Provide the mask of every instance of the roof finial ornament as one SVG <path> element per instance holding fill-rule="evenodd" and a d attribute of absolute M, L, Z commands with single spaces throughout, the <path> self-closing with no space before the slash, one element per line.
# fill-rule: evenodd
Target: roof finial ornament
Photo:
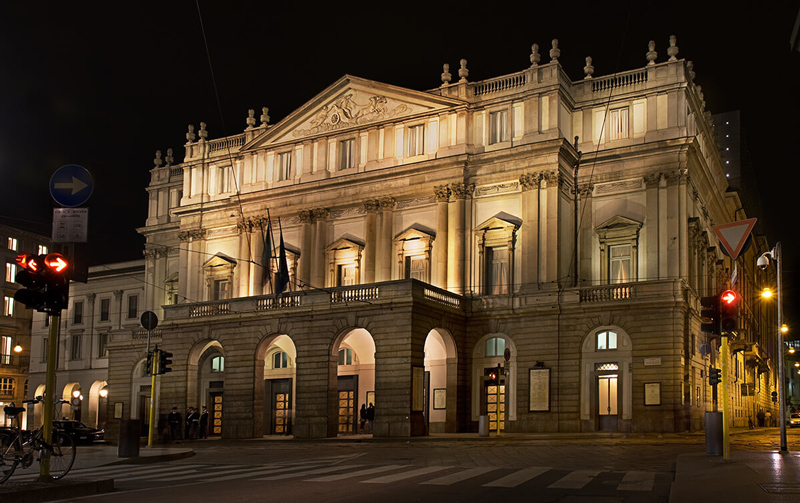
<path fill-rule="evenodd" d="M 651 66 L 655 65 L 655 60 L 658 54 L 655 50 L 655 41 L 651 40 L 648 44 L 649 51 L 646 54 L 646 58 L 648 61 L 647 66 Z"/>
<path fill-rule="evenodd" d="M 443 72 L 441 75 L 442 84 L 441 87 L 445 87 L 449 85 L 452 79 L 452 76 L 449 70 L 450 70 L 450 65 L 446 63 L 444 64 L 443 65 Z"/>
<path fill-rule="evenodd" d="M 687 61 L 686 64 L 687 71 L 689 76 L 691 80 L 694 80 L 696 75 L 694 71 L 693 70 L 693 62 L 691 61 Z"/>
<path fill-rule="evenodd" d="M 247 127 L 248 129 L 252 129 L 255 125 L 256 124 L 255 113 L 254 109 L 249 109 L 248 112 L 248 116 L 246 120 Z"/>
<path fill-rule="evenodd" d="M 173 153 L 173 149 L 168 147 L 165 159 L 166 161 L 166 166 L 164 167 L 171 167 L 174 161 Z"/>
<path fill-rule="evenodd" d="M 586 62 L 586 66 L 584 67 L 585 79 L 593 79 L 592 75 L 594 72 L 594 67 L 592 64 L 592 59 L 589 55 L 585 60 Z"/>
<path fill-rule="evenodd" d="M 160 168 L 163 163 L 162 158 L 162 154 L 161 150 L 156 150 L 155 155 L 155 157 L 153 161 L 154 162 L 155 168 Z"/>
<path fill-rule="evenodd" d="M 188 143 L 194 142 L 196 138 L 195 132 L 195 128 L 192 124 L 188 125 L 188 131 L 186 134 L 186 138 Z"/>
<path fill-rule="evenodd" d="M 539 45 L 535 42 L 531 47 L 531 51 L 530 59 L 532 68 L 537 66 L 541 60 L 541 56 L 539 53 Z"/>
<path fill-rule="evenodd" d="M 267 107 L 262 107 L 262 113 L 260 117 L 262 127 L 266 127 L 268 125 L 270 118 L 269 114 L 268 116 L 269 108 Z"/>
<path fill-rule="evenodd" d="M 551 58 L 551 62 L 557 62 L 559 57 L 560 57 L 561 53 L 560 49 L 558 47 L 559 43 L 558 39 L 553 39 L 551 43 L 552 47 L 549 52 L 550 58 Z"/>
<path fill-rule="evenodd" d="M 458 74 L 460 78 L 459 83 L 466 83 L 467 81 L 467 77 L 469 74 L 469 72 L 467 68 L 467 60 L 465 59 L 461 59 L 460 62 L 460 70 L 459 68 Z"/>
<path fill-rule="evenodd" d="M 676 44 L 677 43 L 677 39 L 675 35 L 671 35 L 669 38 L 669 42 L 670 46 L 667 50 L 667 54 L 670 56 L 668 61 L 676 61 L 677 59 L 676 57 L 679 51 L 679 49 Z"/>
<path fill-rule="evenodd" d="M 200 125 L 200 129 L 198 133 L 199 136 L 201 140 L 206 140 L 207 136 L 208 138 L 208 133 L 206 129 L 207 125 L 205 122 L 201 122 Z"/>

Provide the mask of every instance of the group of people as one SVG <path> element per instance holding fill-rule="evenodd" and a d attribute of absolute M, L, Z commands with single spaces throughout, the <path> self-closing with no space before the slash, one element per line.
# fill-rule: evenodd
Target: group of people
<path fill-rule="evenodd" d="M 373 434 L 373 425 L 375 414 L 374 404 L 370 402 L 368 407 L 363 403 L 360 412 L 360 428 L 362 433 Z"/>
<path fill-rule="evenodd" d="M 196 439 L 204 439 L 208 437 L 208 412 L 206 406 L 202 406 L 201 412 L 190 406 L 187 411 L 184 419 L 178 411 L 178 407 L 173 407 L 167 418 L 170 430 L 170 436 L 172 441 L 179 441 L 183 439 L 195 440 Z M 184 427 L 182 432 L 181 424 L 183 423 Z"/>

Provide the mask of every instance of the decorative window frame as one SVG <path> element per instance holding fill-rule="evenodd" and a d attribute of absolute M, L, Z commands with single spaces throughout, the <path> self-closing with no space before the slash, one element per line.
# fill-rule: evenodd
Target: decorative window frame
<path fill-rule="evenodd" d="M 618 215 L 613 217 L 596 227 L 595 230 L 598 236 L 600 245 L 600 276 L 601 284 L 609 284 L 609 247 L 616 245 L 629 244 L 631 247 L 631 277 L 630 282 L 636 282 L 638 278 L 638 249 L 639 233 L 643 223 Z"/>
<path fill-rule="evenodd" d="M 207 300 L 213 300 L 214 288 L 215 281 L 224 279 L 228 281 L 231 289 L 233 286 L 233 279 L 237 261 L 231 257 L 221 253 L 217 253 L 204 263 L 202 267 L 206 282 L 206 296 Z M 231 297 L 234 292 L 230 291 Z"/>
<path fill-rule="evenodd" d="M 431 254 L 432 244 L 435 239 L 435 235 L 431 233 L 412 227 L 411 227 L 393 239 L 397 261 L 397 277 L 405 280 L 405 262 L 407 258 L 417 258 L 421 257 L 424 259 L 426 268 L 424 281 L 430 284 L 431 272 Z"/>
<path fill-rule="evenodd" d="M 515 253 L 516 235 L 522 223 L 508 220 L 495 216 L 475 227 L 474 233 L 477 240 L 478 252 L 479 290 L 485 295 L 489 295 L 488 290 L 490 283 L 486 278 L 487 272 L 485 258 L 487 248 L 496 248 L 507 247 L 508 253 L 508 275 L 509 281 L 508 294 L 514 293 L 515 259 Z"/>
<path fill-rule="evenodd" d="M 355 277 L 358 285 L 361 281 L 361 265 L 365 244 L 346 238 L 341 238 L 325 248 L 325 253 L 328 270 L 327 279 L 327 287 L 334 287 L 339 286 L 337 272 L 339 266 L 355 264 Z"/>

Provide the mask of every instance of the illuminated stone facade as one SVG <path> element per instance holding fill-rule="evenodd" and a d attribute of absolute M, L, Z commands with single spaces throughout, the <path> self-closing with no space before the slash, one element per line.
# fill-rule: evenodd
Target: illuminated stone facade
<path fill-rule="evenodd" d="M 726 285 L 733 266 L 716 245 L 711 226 L 732 221 L 740 201 L 727 185 L 700 88 L 694 81 L 691 63 L 679 58 L 673 42 L 663 63 L 651 46 L 646 67 L 610 76 L 596 76 L 588 59 L 583 80 L 571 81 L 559 61 L 556 40 L 545 64 L 536 45 L 524 71 L 471 83 L 465 60 L 454 77 L 445 65 L 440 88 L 416 91 L 346 75 L 273 125 L 264 107 L 259 122 L 251 109 L 244 133 L 209 141 L 206 125 L 190 126 L 182 163 L 158 153 L 151 173 L 149 214 L 141 233 L 146 237 L 145 305 L 161 318 L 161 346 L 174 353 L 173 371 L 161 377 L 161 416 L 172 406 L 217 406 L 218 434 L 237 438 L 289 433 L 301 438 L 356 432 L 359 406 L 373 400 L 376 406 L 375 436 L 406 436 L 434 432 L 477 431 L 481 414 L 496 428 L 496 400 L 504 407 L 503 428 L 519 432 L 661 432 L 700 429 L 711 396 L 705 383 L 698 299 Z M 735 356 L 748 376 L 758 376 L 762 393 L 775 378 L 752 361 L 766 361 L 769 344 L 761 340 L 765 317 L 750 301 L 756 280 L 750 258 L 758 244 L 739 265 L 739 287 L 748 298 L 742 337 L 756 343 Z M 110 344 L 110 389 L 117 397 L 130 393 L 145 358 L 144 342 L 120 331 Z M 272 223 L 271 256 L 278 256 L 280 229 L 286 246 L 291 288 L 277 297 L 265 281 L 264 246 L 268 220 Z M 507 375 L 501 393 L 486 384 L 485 374 L 501 363 Z M 143 417 L 133 398 L 123 400 L 130 417 Z M 748 396 L 740 410 L 757 406 Z"/>

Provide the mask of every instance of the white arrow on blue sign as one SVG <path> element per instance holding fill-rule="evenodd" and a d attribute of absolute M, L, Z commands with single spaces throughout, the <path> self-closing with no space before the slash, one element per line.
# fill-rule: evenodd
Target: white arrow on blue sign
<path fill-rule="evenodd" d="M 93 185 L 91 174 L 83 167 L 75 164 L 71 164 L 60 167 L 51 177 L 50 182 L 50 191 L 51 195 L 56 202 L 62 206 L 67 207 L 76 207 L 86 202 L 92 193 Z"/>

